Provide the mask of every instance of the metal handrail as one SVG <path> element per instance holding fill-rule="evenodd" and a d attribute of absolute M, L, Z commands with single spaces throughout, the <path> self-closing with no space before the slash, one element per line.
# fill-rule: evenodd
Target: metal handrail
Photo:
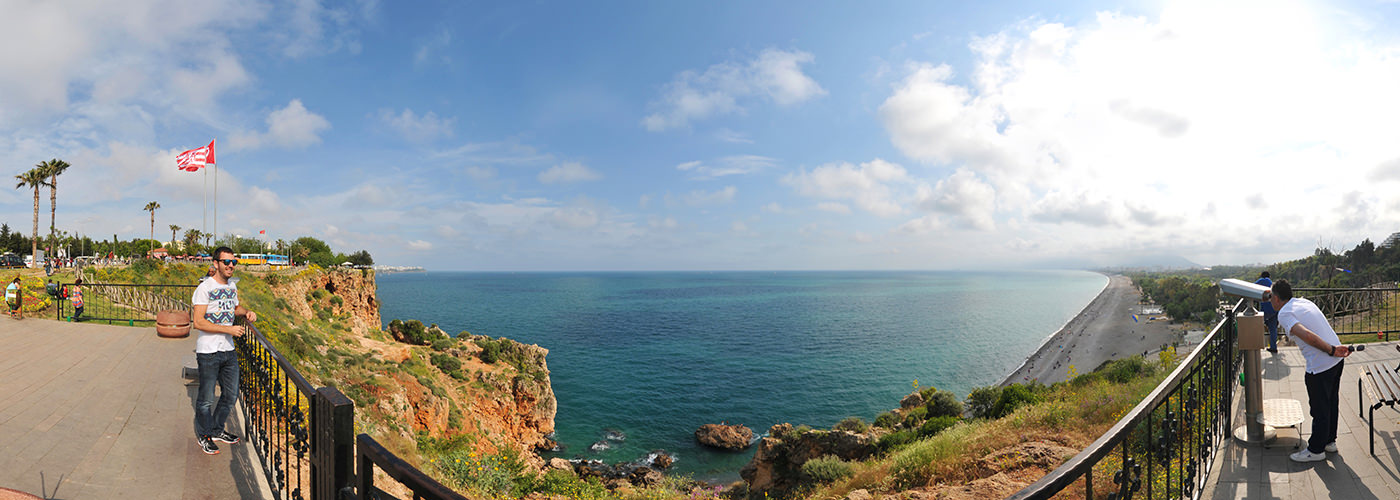
<path fill-rule="evenodd" d="M 443 485 L 406 462 L 385 448 L 367 434 L 359 434 L 356 439 L 358 471 L 358 489 L 361 498 L 374 498 L 370 493 L 378 494 L 379 490 L 374 487 L 374 465 L 413 492 L 415 500 L 422 498 L 449 500 L 468 500 L 464 496 Z"/>
<path fill-rule="evenodd" d="M 1088 447 L 1036 482 L 1009 497 L 1013 499 L 1045 499 L 1061 492 L 1082 477 L 1086 477 L 1086 498 L 1093 498 L 1093 468 L 1117 448 L 1122 448 L 1123 455 L 1122 468 L 1115 476 L 1116 488 L 1130 495 L 1142 486 L 1142 465 L 1128 457 L 1130 442 L 1145 424 L 1148 437 L 1155 437 L 1152 428 L 1154 413 L 1175 394 L 1189 377 L 1203 373 L 1201 369 L 1207 362 L 1215 364 L 1207 368 L 1233 372 L 1237 370 L 1238 351 L 1235 347 L 1234 314 L 1245 305 L 1241 300 L 1234 308 L 1164 381 L 1109 430 Z M 1217 385 L 1201 389 L 1220 391 L 1210 394 L 1221 399 L 1211 418 L 1211 435 L 1203 436 L 1199 443 L 1201 449 L 1199 465 L 1196 460 L 1197 450 L 1190 450 L 1191 474 L 1183 474 L 1181 488 L 1189 492 L 1188 497 L 1196 498 L 1217 451 L 1214 445 L 1228 431 L 1231 412 L 1229 406 L 1233 396 L 1233 376 L 1205 373 L 1203 378 Z M 1147 477 L 1149 491 L 1154 480 L 1150 469 L 1153 461 L 1149 458 L 1146 465 L 1150 468 Z M 1164 431 L 1171 431 L 1180 421 L 1164 426 Z M 1185 457 L 1184 447 L 1176 451 L 1179 459 Z M 1166 443 L 1174 447 L 1181 443 Z M 1168 415 L 1171 420 L 1178 418 Z"/>

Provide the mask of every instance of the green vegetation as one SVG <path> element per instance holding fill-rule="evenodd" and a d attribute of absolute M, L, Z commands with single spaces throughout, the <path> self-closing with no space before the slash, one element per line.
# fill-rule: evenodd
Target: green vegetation
<path fill-rule="evenodd" d="M 830 483 L 853 476 L 853 468 L 851 464 L 831 455 L 827 455 L 805 462 L 801 468 L 802 474 L 809 479 L 818 483 Z"/>
<path fill-rule="evenodd" d="M 865 433 L 870 427 L 862 418 L 853 416 L 844 419 L 833 427 L 833 430 L 844 431 L 858 433 Z"/>

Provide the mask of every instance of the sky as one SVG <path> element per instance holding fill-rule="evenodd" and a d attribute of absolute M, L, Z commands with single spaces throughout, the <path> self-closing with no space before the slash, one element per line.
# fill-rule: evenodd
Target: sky
<path fill-rule="evenodd" d="M 1320 246 L 1343 252 L 1366 238 L 1379 243 L 1400 225 L 1400 3 L 1391 1 L 897 2 L 580 2 L 123 0 L 0 1 L 0 168 L 9 178 L 53 157 L 74 165 L 59 179 L 57 228 L 99 239 L 149 236 L 148 202 L 157 201 L 155 236 L 169 240 L 169 225 L 213 231 L 212 181 L 218 180 L 217 232 L 280 239 L 318 237 L 344 253 L 367 249 L 379 264 L 480 271 L 587 270 L 976 269 L 1116 265 L 1149 256 L 1178 256 L 1203 265 L 1265 263 L 1301 258 Z M 0 189 L 0 221 L 27 234 L 32 231 L 33 190 Z M 217 140 L 217 172 L 180 172 L 175 155 Z M 48 190 L 41 194 L 41 232 L 48 232 Z"/>

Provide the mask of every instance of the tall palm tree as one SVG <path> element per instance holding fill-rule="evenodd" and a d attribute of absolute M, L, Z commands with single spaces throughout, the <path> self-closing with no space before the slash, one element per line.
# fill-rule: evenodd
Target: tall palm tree
<path fill-rule="evenodd" d="M 65 172 L 71 165 L 64 161 L 55 158 L 48 161 L 36 164 L 36 168 L 42 170 L 50 179 L 49 186 L 51 194 L 51 214 L 50 239 L 53 240 L 55 236 L 56 202 L 56 178 Z"/>
<path fill-rule="evenodd" d="M 176 233 L 182 228 L 177 225 L 172 224 L 168 226 L 172 232 L 171 242 L 172 246 L 177 244 L 176 237 Z"/>
<path fill-rule="evenodd" d="M 151 222 L 151 252 L 153 255 L 154 245 L 154 214 L 155 210 L 160 208 L 160 204 L 155 201 L 151 201 L 142 209 L 150 212 Z"/>
<path fill-rule="evenodd" d="M 31 243 L 31 254 L 34 258 L 30 266 L 42 265 L 37 257 L 37 238 L 40 188 L 49 185 L 47 173 L 39 168 L 35 168 L 14 177 L 19 181 L 16 186 L 16 189 L 24 188 L 28 187 L 34 189 L 34 205 L 33 228 Z"/>

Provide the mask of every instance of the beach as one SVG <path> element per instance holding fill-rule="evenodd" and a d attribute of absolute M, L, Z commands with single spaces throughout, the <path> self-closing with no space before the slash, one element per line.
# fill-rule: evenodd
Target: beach
<path fill-rule="evenodd" d="M 1002 385 L 1035 381 L 1048 384 L 1067 380 L 1071 366 L 1080 374 L 1091 372 L 1106 361 L 1146 354 L 1150 356 L 1160 351 L 1162 347 L 1181 340 L 1187 327 L 1169 324 L 1164 315 L 1152 315 L 1163 319 L 1154 319 L 1140 313 L 1143 309 L 1142 296 L 1125 275 L 1112 275 L 1102 292 L 1076 316 L 1050 337 L 1015 370 L 1002 381 Z"/>

